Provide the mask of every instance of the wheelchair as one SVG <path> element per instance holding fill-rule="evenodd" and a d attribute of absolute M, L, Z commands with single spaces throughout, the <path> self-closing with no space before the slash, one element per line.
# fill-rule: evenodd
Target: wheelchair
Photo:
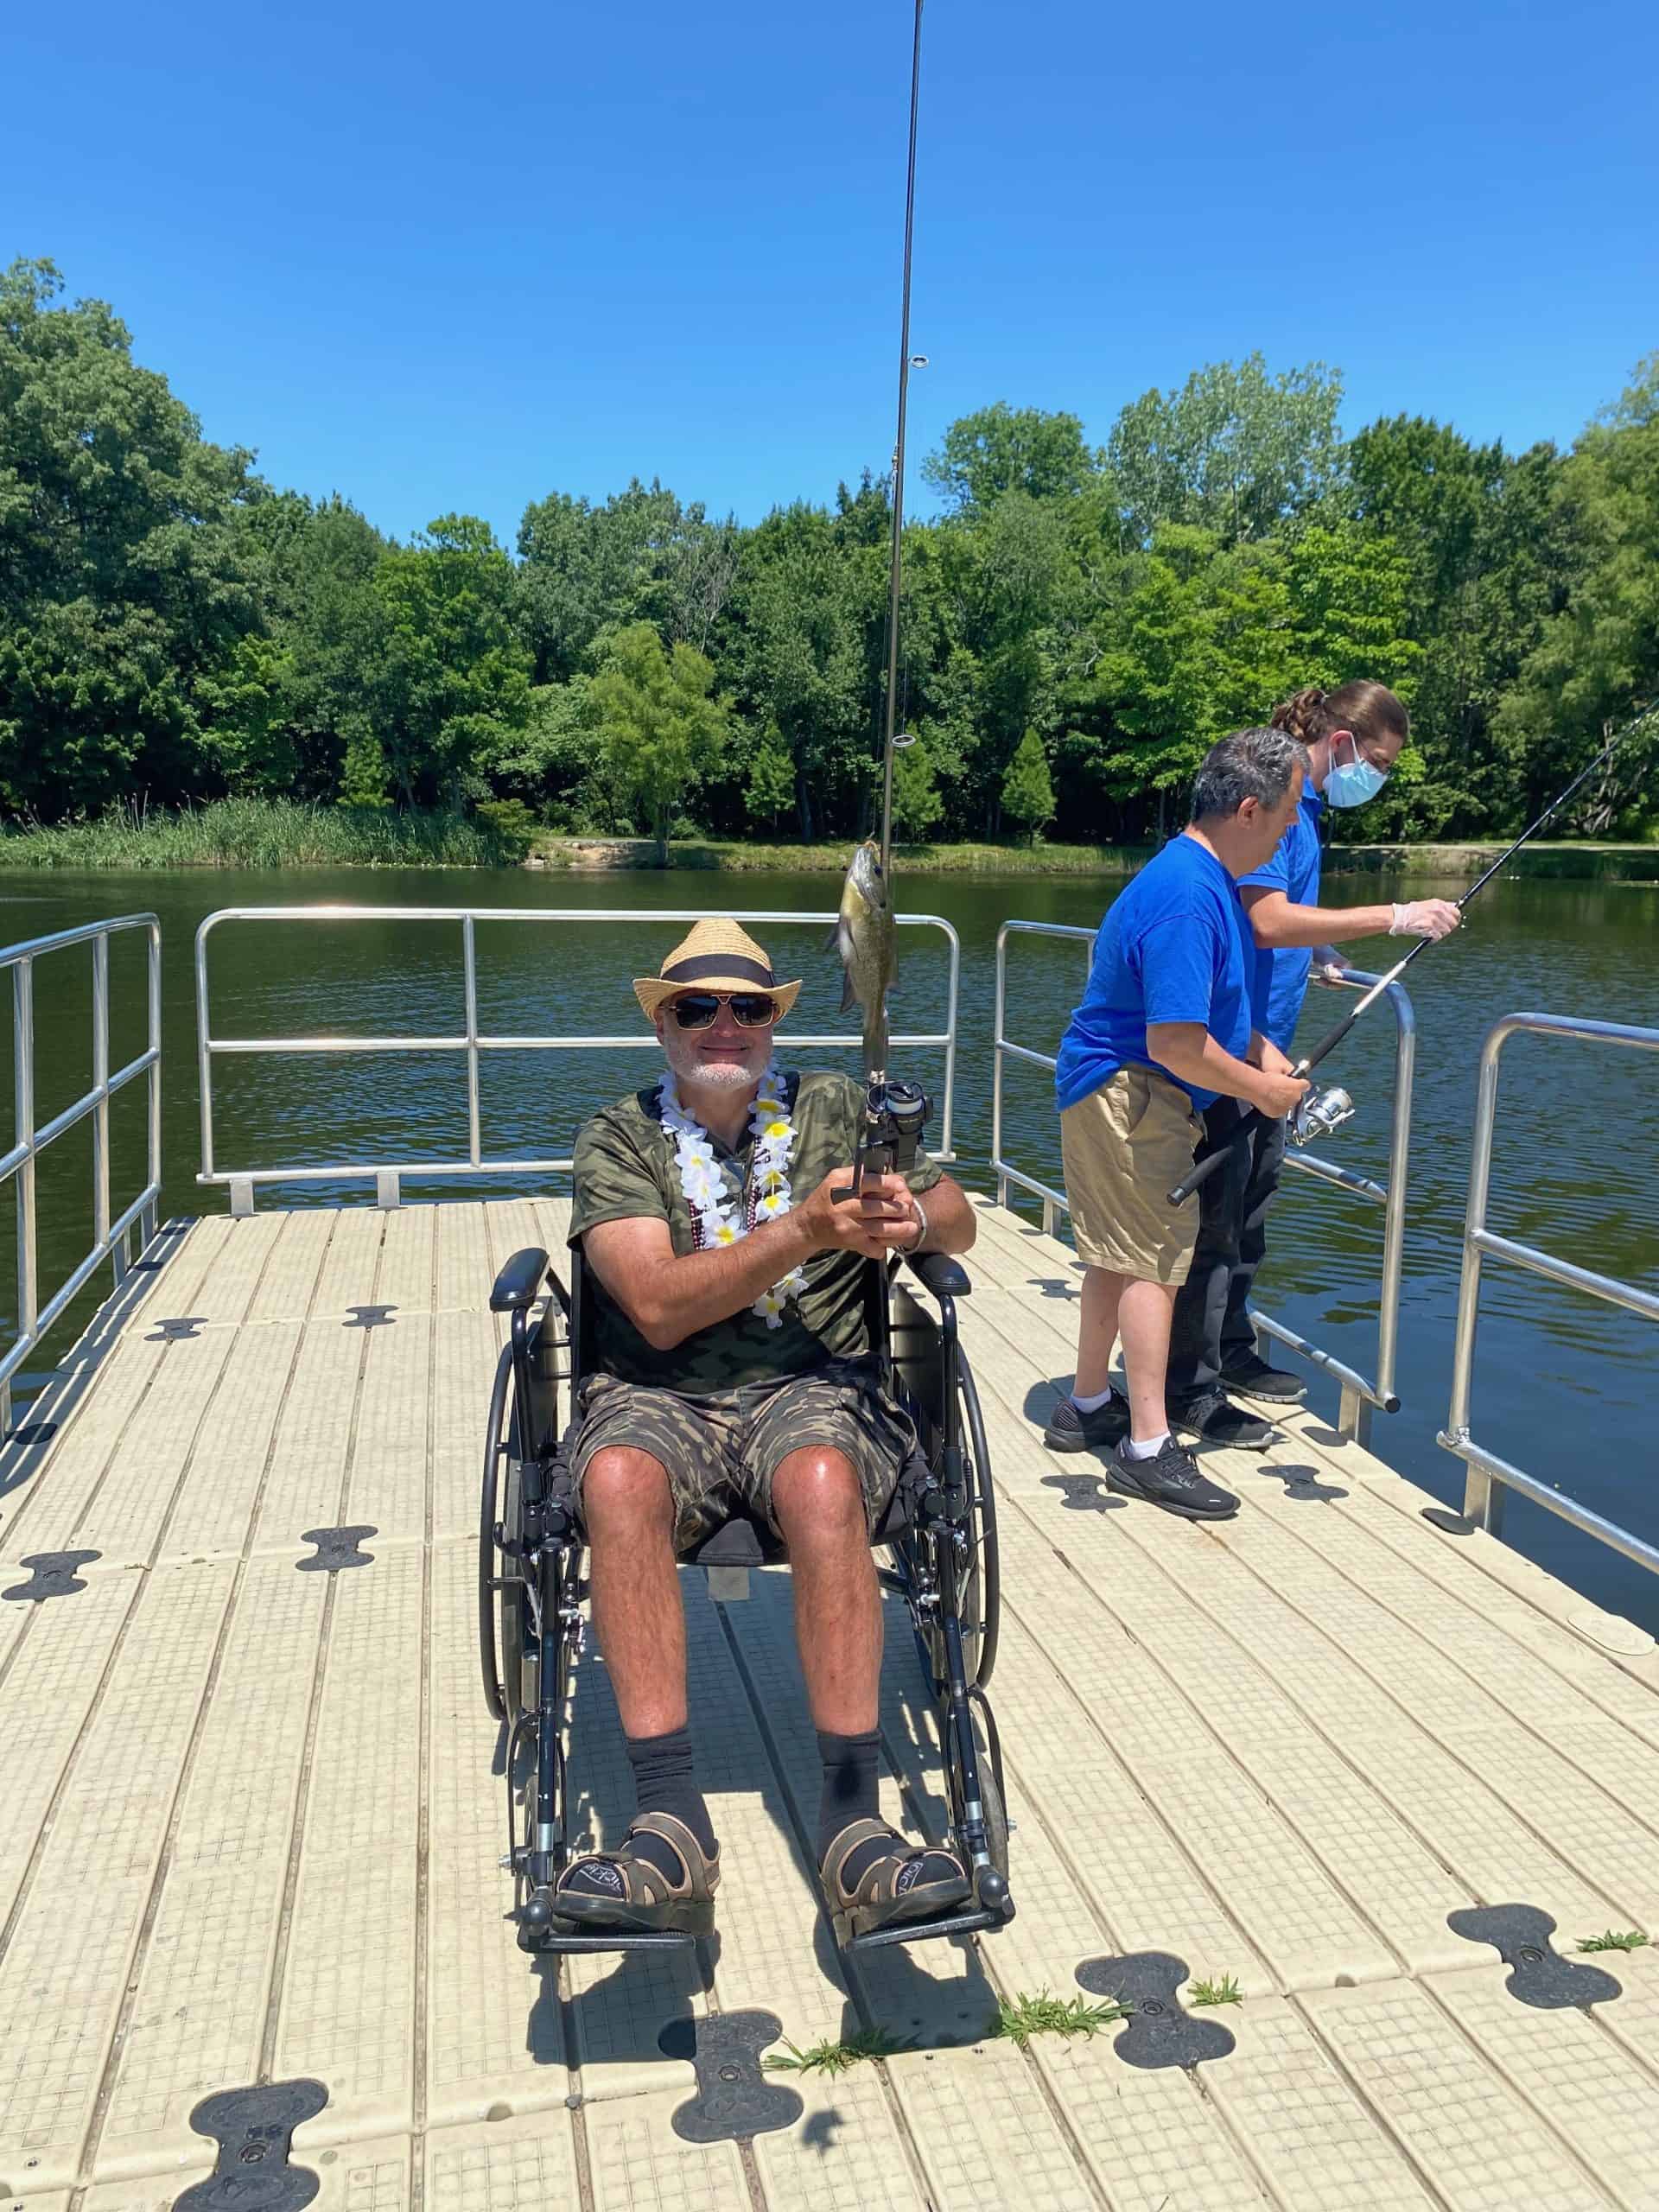
<path fill-rule="evenodd" d="M 527 1247 L 508 1260 L 493 1286 L 491 1310 L 510 1315 L 510 1338 L 497 1363 L 485 1441 L 478 1554 L 479 1635 L 484 1693 L 492 1716 L 505 1725 L 508 1844 L 519 1947 L 533 1953 L 684 1949 L 698 1941 L 696 1932 L 595 1929 L 558 1920 L 554 1886 L 573 1853 L 565 1742 L 573 1672 L 582 1649 L 585 1549 L 559 1420 L 591 1370 L 585 1268 L 579 1248 L 570 1251 L 569 1288 L 543 1249 Z M 996 1658 L 1000 1596 L 995 1504 L 981 1408 L 957 1326 L 956 1301 L 971 1288 L 964 1270 L 946 1255 L 867 1262 L 866 1322 L 885 1386 L 912 1417 L 919 1440 L 872 1542 L 887 1554 L 877 1578 L 906 1605 L 939 1741 L 953 1846 L 970 1874 L 972 1895 L 944 1916 L 851 1935 L 842 1914 L 832 1915 L 838 1945 L 850 1952 L 996 1929 L 1014 1917 L 1000 1742 L 986 1691 Z M 740 1511 L 680 1560 L 709 1570 L 711 1596 L 725 1601 L 747 1594 L 748 1569 L 783 1560 L 785 1548 L 765 1525 Z"/>

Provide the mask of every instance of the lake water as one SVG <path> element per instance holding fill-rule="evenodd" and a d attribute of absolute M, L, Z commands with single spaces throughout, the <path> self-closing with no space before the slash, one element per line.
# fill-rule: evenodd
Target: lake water
<path fill-rule="evenodd" d="M 1413 966 L 1419 1046 L 1398 1376 L 1402 1412 L 1376 1419 L 1373 1447 L 1444 1501 L 1461 1503 L 1463 1468 L 1433 1441 L 1446 1414 L 1478 1048 L 1491 1020 L 1521 1007 L 1659 1026 L 1659 887 L 1515 881 L 1483 893 L 1465 933 Z M 222 906 L 300 903 L 823 912 L 839 895 L 836 877 L 354 871 L 342 874 L 0 876 L 0 942 L 10 944 L 114 912 L 156 912 L 163 928 L 164 1215 L 225 1209 L 223 1189 L 200 1189 L 192 938 L 203 915 Z M 1636 1318 L 1489 1262 L 1475 1378 L 1473 1432 L 1491 1448 L 1641 1534 L 1659 1541 L 1659 1335 Z M 1492 1226 L 1591 1267 L 1659 1290 L 1659 1057 L 1522 1038 L 1507 1047 L 1493 1175 Z M 464 1024 L 460 925 L 386 919 L 348 925 L 225 925 L 211 939 L 215 1035 L 461 1034 Z M 217 1164 L 223 1169 L 466 1156 L 465 1065 L 460 1055 L 398 1053 L 334 1059 L 220 1058 L 213 1071 Z M 479 924 L 480 1022 L 486 1034 L 632 1034 L 639 1020 L 627 978 L 655 970 L 679 928 L 654 921 L 632 925 Z M 1121 879 L 910 877 L 899 879 L 900 908 L 947 918 L 963 944 L 955 1141 L 963 1182 L 988 1190 L 995 935 L 1007 917 L 1095 926 Z M 1261 1287 L 1266 1307 L 1363 1372 L 1374 1372 L 1381 1210 L 1296 1174 L 1280 1199 Z M 616 1051 L 486 1056 L 480 1094 L 485 1154 L 518 1160 L 565 1155 L 585 1114 L 649 1074 L 650 1056 Z M 37 1124 L 73 1100 L 91 1080 L 89 955 L 76 949 L 36 967 Z M 1509 1500 L 1508 1537 L 1598 1600 L 1659 1630 L 1659 1582 L 1535 1508 Z M 1325 1154 L 1381 1180 L 1385 1175 L 1393 1021 L 1378 1008 L 1327 1065 L 1360 1109 Z M 1010 950 L 1008 1034 L 1051 1053 L 1085 972 L 1084 944 L 1017 939 Z M 83 1124 L 42 1160 L 38 1200 L 42 1302 L 90 1243 L 90 1126 Z M 1007 1071 L 1005 1146 L 1015 1164 L 1058 1182 L 1057 1130 L 1048 1078 L 1015 1064 Z M 783 973 L 805 975 L 798 1029 L 838 1032 L 839 974 L 817 927 L 766 930 Z M 946 969 L 938 933 L 905 931 L 894 1031 L 944 1028 Z M 143 963 L 136 938 L 112 956 L 113 1065 L 143 1046 Z M 116 1103 L 113 1195 L 117 1209 L 142 1182 L 143 1084 Z M 12 1206 L 0 1203 L 0 1284 L 10 1342 L 14 1274 Z M 893 1058 L 939 1096 L 944 1055 L 919 1051 Z M 372 1189 L 306 1184 L 260 1203 L 315 1203 Z M 1314 992 L 1304 1037 L 1318 1036 L 1351 1001 Z M 1390 896 L 1376 878 L 1335 879 L 1333 904 Z M 1357 962 L 1384 965 L 1392 948 L 1382 939 L 1351 949 Z M 480 1186 L 436 1181 L 410 1186 L 418 1198 Z M 60 1330 L 35 1362 L 42 1369 L 71 1333 Z M 855 1070 L 855 1053 L 805 1057 Z"/>

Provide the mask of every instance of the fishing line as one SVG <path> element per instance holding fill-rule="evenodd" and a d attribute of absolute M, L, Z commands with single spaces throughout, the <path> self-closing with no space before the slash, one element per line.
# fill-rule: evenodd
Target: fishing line
<path fill-rule="evenodd" d="M 1455 902 L 1460 912 L 1611 756 L 1619 747 L 1659 715 L 1659 705 L 1650 705 L 1619 730 L 1573 781 Z M 1414 959 L 1437 940 L 1424 937 L 1386 974 L 1368 988 L 1353 1009 L 1292 1068 L 1292 1076 L 1304 1079 L 1344 1039 L 1357 1021 L 1400 977 Z M 1166 1194 L 1169 1204 L 1179 1205 L 1223 1166 L 1230 1151 L 1269 1118 L 1253 1107 L 1243 1116 L 1225 1145 L 1197 1163 L 1192 1172 Z M 1353 1109 L 1345 1092 L 1327 1092 L 1316 1096 L 1310 1093 L 1297 1112 L 1312 1125 L 1293 1132 L 1304 1143 L 1311 1135 L 1326 1134 L 1351 1116 Z"/>
<path fill-rule="evenodd" d="M 910 100 L 896 438 L 893 467 L 892 497 L 893 512 L 880 851 L 880 865 L 885 876 L 891 865 L 893 786 L 898 695 L 903 513 L 910 346 L 912 275 L 923 7 L 925 0 L 916 0 Z"/>

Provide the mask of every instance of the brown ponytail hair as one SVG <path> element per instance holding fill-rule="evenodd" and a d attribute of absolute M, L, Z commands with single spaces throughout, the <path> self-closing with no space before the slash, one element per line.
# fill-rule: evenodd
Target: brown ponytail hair
<path fill-rule="evenodd" d="M 1384 685 L 1367 679 L 1356 679 L 1327 694 L 1317 687 L 1306 688 L 1274 709 L 1269 724 L 1309 747 L 1338 730 L 1349 730 L 1357 738 L 1376 741 L 1393 736 L 1405 741 L 1410 730 L 1407 711 L 1398 697 Z"/>

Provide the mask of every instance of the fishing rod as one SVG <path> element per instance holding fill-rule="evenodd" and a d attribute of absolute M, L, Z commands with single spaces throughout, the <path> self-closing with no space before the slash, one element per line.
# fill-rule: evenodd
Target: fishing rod
<path fill-rule="evenodd" d="M 834 941 L 837 944 L 848 976 L 842 1009 L 855 1000 L 863 1005 L 866 1095 L 850 1185 L 832 1194 L 838 1198 L 858 1194 L 866 1173 L 907 1173 L 913 1167 L 931 1104 L 918 1084 L 888 1077 L 887 995 L 897 966 L 891 880 L 893 766 L 897 741 L 905 473 L 909 372 L 925 359 L 910 353 L 911 305 L 922 30 L 924 0 L 915 0 L 909 113 L 896 432 L 892 469 L 892 530 L 879 847 L 861 843 L 847 872 Z"/>
<path fill-rule="evenodd" d="M 899 626 L 908 378 L 912 363 L 910 349 L 912 276 L 923 9 L 925 0 L 916 0 L 910 99 L 896 435 L 892 480 L 893 512 L 880 850 L 880 867 L 885 876 L 891 866 L 893 788 L 899 681 Z"/>
<path fill-rule="evenodd" d="M 1461 913 L 1503 868 L 1609 760 L 1620 746 L 1659 715 L 1659 703 L 1647 707 L 1614 735 L 1582 772 L 1454 902 Z M 1358 1020 L 1401 976 L 1414 959 L 1437 940 L 1424 936 L 1410 948 L 1395 967 L 1368 988 L 1354 1007 L 1291 1069 L 1293 1078 L 1306 1078 L 1344 1039 Z M 1353 1115 L 1352 1101 L 1344 1090 L 1336 1089 L 1305 1096 L 1292 1119 L 1292 1134 L 1300 1144 L 1332 1132 Z M 1169 1204 L 1179 1205 L 1222 1167 L 1230 1150 L 1268 1117 L 1251 1108 L 1242 1117 L 1226 1144 L 1198 1162 L 1189 1174 L 1166 1194 Z"/>

